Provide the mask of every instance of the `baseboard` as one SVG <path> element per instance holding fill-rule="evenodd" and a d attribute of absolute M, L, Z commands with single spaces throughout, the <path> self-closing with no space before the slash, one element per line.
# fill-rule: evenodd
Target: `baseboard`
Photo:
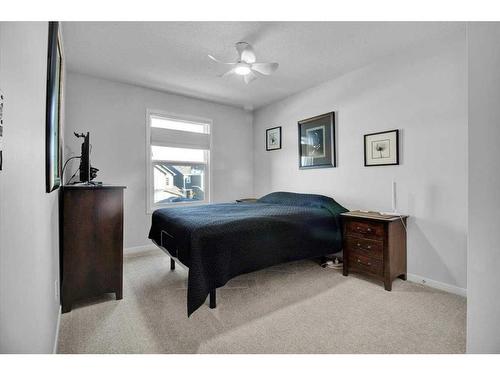
<path fill-rule="evenodd" d="M 62 312 L 62 306 L 60 305 L 59 307 L 57 320 L 56 325 L 54 341 L 53 349 L 52 354 L 57 354 L 58 343 L 59 335 L 60 323 Z"/>
<path fill-rule="evenodd" d="M 131 247 L 124 248 L 124 255 L 128 255 L 130 256 L 137 255 L 141 253 L 153 250 L 158 249 L 154 244 L 148 244 L 150 245 L 146 245 Z"/>
<path fill-rule="evenodd" d="M 414 282 L 420 284 L 428 286 L 432 288 L 440 290 L 465 297 L 467 296 L 467 290 L 454 285 L 448 284 L 430 279 L 419 275 L 408 273 L 407 276 L 408 281 Z M 132 256 L 137 255 L 149 251 L 158 249 L 158 247 L 153 244 L 148 244 L 150 245 L 146 245 L 124 248 L 124 255 Z"/>
<path fill-rule="evenodd" d="M 408 273 L 407 276 L 407 280 L 420 284 L 428 286 L 432 288 L 440 290 L 465 297 L 467 297 L 467 289 L 433 280 L 422 276 Z"/>

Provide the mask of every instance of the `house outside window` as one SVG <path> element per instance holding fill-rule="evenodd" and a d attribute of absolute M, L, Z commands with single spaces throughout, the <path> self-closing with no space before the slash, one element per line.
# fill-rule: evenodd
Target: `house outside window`
<path fill-rule="evenodd" d="M 208 203 L 210 199 L 210 168 L 211 120 L 171 114 L 160 111 L 148 110 L 147 115 L 146 147 L 147 151 L 147 212 L 151 213 L 155 209 L 174 205 L 185 204 Z"/>

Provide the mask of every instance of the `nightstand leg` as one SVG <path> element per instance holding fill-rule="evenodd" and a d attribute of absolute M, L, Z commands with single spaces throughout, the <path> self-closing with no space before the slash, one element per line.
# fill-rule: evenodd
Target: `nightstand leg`
<path fill-rule="evenodd" d="M 399 278 L 406 281 L 407 279 L 407 275 L 405 274 L 403 274 L 399 276 Z"/>
<path fill-rule="evenodd" d="M 171 258 L 170 261 L 170 268 L 171 270 L 175 270 L 175 263 L 174 259 Z"/>
<path fill-rule="evenodd" d="M 392 281 L 389 279 L 385 279 L 384 282 L 384 286 L 386 291 L 391 291 L 392 289 Z"/>
<path fill-rule="evenodd" d="M 116 300 L 120 300 L 123 299 L 123 293 L 121 288 L 120 290 L 119 290 L 115 292 Z"/>
<path fill-rule="evenodd" d="M 348 262 L 347 255 L 344 249 L 343 264 L 343 276 L 348 276 Z"/>

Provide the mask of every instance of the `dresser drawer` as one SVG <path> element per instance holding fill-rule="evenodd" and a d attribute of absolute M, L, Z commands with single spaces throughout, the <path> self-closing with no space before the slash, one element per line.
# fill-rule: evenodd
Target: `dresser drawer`
<path fill-rule="evenodd" d="M 366 256 L 382 260 L 383 258 L 383 241 L 378 240 L 374 240 L 358 237 L 346 236 L 344 244 L 349 253 L 355 253 Z"/>
<path fill-rule="evenodd" d="M 355 253 L 349 253 L 348 257 L 349 263 L 349 268 L 356 269 L 368 273 L 380 276 L 384 275 L 383 274 L 383 262 L 379 260 L 362 255 L 354 252 Z"/>
<path fill-rule="evenodd" d="M 385 232 L 384 228 L 384 224 L 381 223 L 360 221 L 354 220 L 349 220 L 346 225 L 346 235 L 358 236 L 359 237 L 379 239 L 383 239 Z"/>

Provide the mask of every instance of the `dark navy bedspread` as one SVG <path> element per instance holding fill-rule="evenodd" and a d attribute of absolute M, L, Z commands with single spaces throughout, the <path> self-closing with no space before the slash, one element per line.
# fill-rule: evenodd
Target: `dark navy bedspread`
<path fill-rule="evenodd" d="M 204 303 L 211 289 L 223 286 L 233 277 L 284 262 L 321 256 L 339 251 L 342 243 L 341 234 L 340 213 L 348 211 L 330 198 L 318 195 L 277 192 L 265 196 L 256 203 L 231 203 L 176 207 L 156 210 L 153 214 L 149 238 L 165 248 L 189 268 L 187 310 L 189 316 Z"/>

